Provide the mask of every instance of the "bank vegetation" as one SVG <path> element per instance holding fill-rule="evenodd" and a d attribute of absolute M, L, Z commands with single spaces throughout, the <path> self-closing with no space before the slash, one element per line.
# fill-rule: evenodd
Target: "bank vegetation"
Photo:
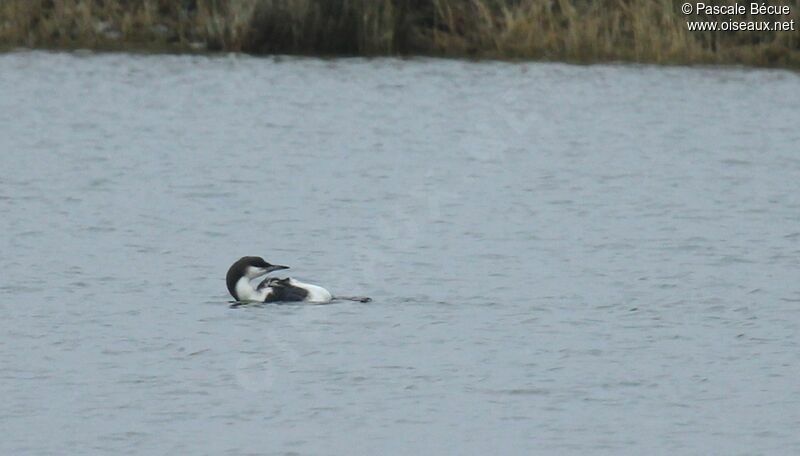
<path fill-rule="evenodd" d="M 217 51 L 259 54 L 356 55 L 419 55 L 476 58 L 552 60 L 578 62 L 626 61 L 672 64 L 708 63 L 765 66 L 800 67 L 800 0 L 780 2 L 790 7 L 790 14 L 779 16 L 725 16 L 683 15 L 680 0 L 243 0 L 0 0 L 0 47 L 6 50 L 15 48 L 80 49 L 175 52 L 198 52 Z M 795 21 L 795 31 L 688 31 L 687 20 L 735 21 Z M 735 3 L 709 0 L 715 4 Z"/>

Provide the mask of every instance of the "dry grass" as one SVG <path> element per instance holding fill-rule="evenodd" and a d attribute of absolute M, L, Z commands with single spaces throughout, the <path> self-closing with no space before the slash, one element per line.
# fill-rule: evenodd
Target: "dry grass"
<path fill-rule="evenodd" d="M 0 46 L 184 51 L 197 50 L 240 51 L 254 53 L 333 54 L 367 55 L 414 54 L 485 58 L 564 60 L 582 62 L 617 60 L 660 63 L 728 63 L 800 67 L 800 32 L 689 32 L 685 17 L 679 12 L 680 0 L 171 0 L 0 0 Z M 800 29 L 800 0 L 786 0 L 793 14 L 779 20 L 793 20 Z"/>
<path fill-rule="evenodd" d="M 0 5 L 0 43 L 6 46 L 15 46 L 55 48 L 132 49 L 169 49 L 180 50 L 200 47 L 215 50 L 243 51 L 244 38 L 249 32 L 254 11 L 259 0 L 199 0 L 195 1 L 167 0 L 1 0 Z"/>

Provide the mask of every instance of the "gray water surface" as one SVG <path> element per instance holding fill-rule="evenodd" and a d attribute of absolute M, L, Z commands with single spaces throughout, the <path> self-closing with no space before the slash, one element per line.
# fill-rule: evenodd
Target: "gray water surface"
<path fill-rule="evenodd" d="M 800 75 L 774 70 L 486 63 L 447 61 L 52 54 L 24 52 L 0 55 L 0 399 L 1 454 L 605 454 L 788 454 L 800 452 L 800 130 Z M 324 306 L 278 305 L 230 309 L 224 279 L 227 267 L 241 255 L 259 255 L 339 294 L 369 294 L 373 303 L 340 302 Z"/>

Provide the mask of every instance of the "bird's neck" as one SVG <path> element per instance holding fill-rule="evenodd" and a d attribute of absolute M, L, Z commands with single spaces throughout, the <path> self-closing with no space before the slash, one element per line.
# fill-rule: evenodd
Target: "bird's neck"
<path fill-rule="evenodd" d="M 253 287 L 249 278 L 245 276 L 240 277 L 235 284 L 235 289 L 236 295 L 239 301 L 263 301 L 263 298 L 259 300 L 259 294 L 255 288 Z"/>

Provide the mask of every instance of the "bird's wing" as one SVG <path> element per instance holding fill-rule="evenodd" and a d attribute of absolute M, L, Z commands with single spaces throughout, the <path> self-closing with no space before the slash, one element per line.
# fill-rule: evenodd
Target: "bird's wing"
<path fill-rule="evenodd" d="M 265 288 L 270 287 L 271 287 L 273 283 L 279 282 L 281 279 L 276 278 L 272 277 L 267 277 L 269 278 L 265 278 L 257 287 L 257 290 L 260 291 Z"/>
<path fill-rule="evenodd" d="M 291 279 L 289 278 L 280 279 L 276 278 L 267 278 L 259 284 L 258 289 L 269 287 L 272 291 L 267 299 L 269 302 L 282 301 L 303 301 L 307 298 L 309 293 L 306 289 L 295 286 L 291 284 Z"/>

